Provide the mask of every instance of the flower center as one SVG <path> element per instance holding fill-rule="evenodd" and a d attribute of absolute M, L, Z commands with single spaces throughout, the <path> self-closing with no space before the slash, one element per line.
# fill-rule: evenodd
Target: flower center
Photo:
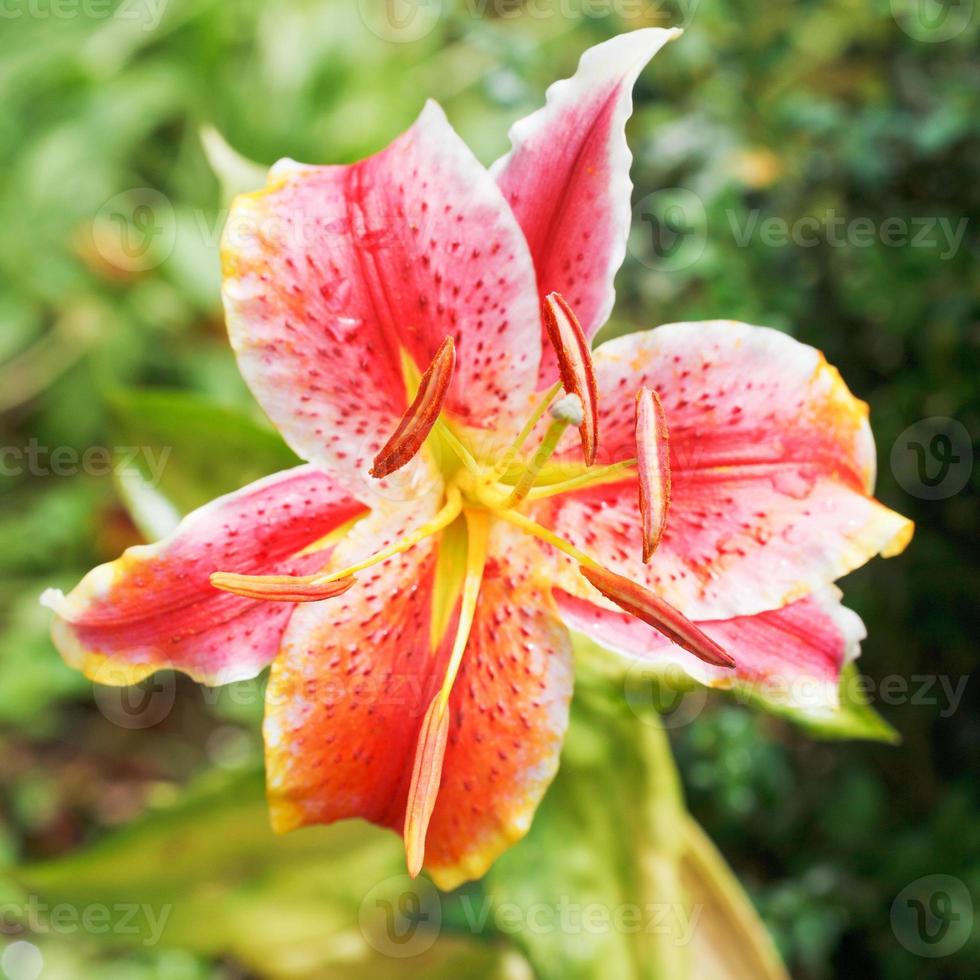
<path fill-rule="evenodd" d="M 441 465 L 445 483 L 445 498 L 437 513 L 402 539 L 349 567 L 305 576 L 255 576 L 216 571 L 210 578 L 215 587 L 254 599 L 295 602 L 322 601 L 353 587 L 360 572 L 464 523 L 467 574 L 458 586 L 469 607 L 478 595 L 485 561 L 491 517 L 509 523 L 573 559 L 586 579 L 607 599 L 651 625 L 696 656 L 715 665 L 734 667 L 732 659 L 691 623 L 647 589 L 604 568 L 599 562 L 533 519 L 528 512 L 535 501 L 637 475 L 644 561 L 648 561 L 660 540 L 666 518 L 670 484 L 666 421 L 657 394 L 641 388 L 636 400 L 637 457 L 598 467 L 594 466 L 597 442 L 597 387 L 588 344 L 571 309 L 559 295 L 551 294 L 544 303 L 544 321 L 558 359 L 561 379 L 541 395 L 524 426 L 502 455 L 490 460 L 478 458 L 458 435 L 443 412 L 455 365 L 455 347 L 448 336 L 418 382 L 415 397 L 390 439 L 376 456 L 371 474 L 379 479 L 401 468 L 428 444 Z M 578 426 L 582 443 L 582 463 L 558 465 L 551 461 L 568 426 Z M 460 617 L 449 686 L 468 636 L 469 620 Z M 551 418 L 533 455 L 521 455 L 525 444 L 550 410 Z M 432 738 L 440 739 L 442 720 L 435 719 Z M 555 401 L 562 388 L 567 394 Z"/>

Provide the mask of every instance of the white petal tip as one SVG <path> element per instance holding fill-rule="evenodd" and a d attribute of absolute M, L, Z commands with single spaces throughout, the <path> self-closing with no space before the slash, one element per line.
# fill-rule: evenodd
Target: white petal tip
<path fill-rule="evenodd" d="M 66 598 L 62 590 L 55 588 L 46 588 L 39 597 L 39 604 L 44 607 L 50 609 L 56 613 L 61 614 L 65 606 Z"/>

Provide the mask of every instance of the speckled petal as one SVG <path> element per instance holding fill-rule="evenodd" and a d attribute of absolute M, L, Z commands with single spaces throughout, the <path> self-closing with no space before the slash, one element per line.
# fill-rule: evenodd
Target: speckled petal
<path fill-rule="evenodd" d="M 443 636 L 432 650 L 431 624 L 436 543 L 431 539 L 371 570 L 374 574 L 328 605 L 309 605 L 296 610 L 270 677 L 265 727 L 268 792 L 274 829 L 281 831 L 358 816 L 402 834 L 416 748 L 426 711 L 443 680 L 459 611 L 450 616 Z M 544 565 L 540 554 L 506 527 L 495 531 L 470 638 L 449 702 L 449 724 L 440 787 L 428 827 L 424 868 L 443 889 L 483 873 L 497 856 L 526 832 L 535 809 L 556 770 L 571 694 L 571 650 L 567 631 L 558 618 L 546 584 L 533 578 Z M 356 560 L 358 549 L 345 542 L 337 549 L 336 561 Z M 375 520 L 373 513 L 357 529 Z"/>
<path fill-rule="evenodd" d="M 431 536 L 415 547 L 359 574 L 355 587 L 329 602 L 298 606 L 284 635 L 281 653 L 273 665 L 266 696 L 265 738 L 268 793 L 273 827 L 280 832 L 311 824 L 358 816 L 401 833 L 416 741 L 426 707 L 442 680 L 446 650 L 430 650 L 430 626 L 436 541 Z M 410 532 L 437 511 L 437 497 L 426 497 L 409 507 L 391 508 L 388 513 L 371 512 L 335 550 L 331 566 L 350 565 Z"/>
<path fill-rule="evenodd" d="M 572 662 L 569 635 L 557 615 L 544 572 L 548 566 L 536 543 L 499 523 L 491 535 L 491 550 L 470 639 L 450 702 L 451 719 L 441 787 L 428 830 L 425 869 L 443 890 L 484 874 L 495 859 L 528 831 L 536 808 L 557 770 L 572 690 Z"/>
<path fill-rule="evenodd" d="M 50 589 L 41 600 L 58 614 L 53 626 L 53 639 L 67 662 L 97 682 L 113 685 L 132 684 L 162 668 L 180 670 L 209 685 L 253 677 L 273 659 L 294 604 L 259 602 L 216 590 L 208 580 L 214 570 L 256 573 L 308 574 L 326 564 L 330 549 L 313 549 L 307 554 L 299 554 L 366 509 L 328 477 L 312 466 L 301 466 L 264 479 L 214 501 L 187 516 L 169 537 L 157 543 L 129 548 L 118 560 L 94 569 L 67 596 Z"/>
<path fill-rule="evenodd" d="M 631 213 L 630 155 L 624 128 L 632 110 L 632 88 L 641 70 L 663 45 L 681 33 L 675 29 L 648 28 L 619 35 L 584 52 L 575 75 L 550 86 L 543 107 L 514 125 L 510 133 L 512 149 L 491 168 L 524 230 L 534 259 L 541 298 L 553 291 L 560 292 L 575 311 L 587 337 L 591 338 L 607 319 L 614 302 L 613 278 L 624 257 Z M 541 363 L 541 385 L 550 385 L 558 373 L 554 353 L 545 345 Z"/>
<path fill-rule="evenodd" d="M 724 689 L 737 683 L 744 692 L 764 696 L 769 702 L 820 714 L 837 708 L 840 673 L 844 665 L 856 658 L 866 631 L 858 615 L 840 604 L 840 592 L 832 586 L 776 610 L 727 620 L 698 623 L 699 628 L 733 656 L 737 665 L 734 672 L 704 663 L 677 647 L 630 616 L 598 607 L 586 600 L 558 591 L 555 596 L 562 616 L 568 626 L 583 633 L 611 651 L 660 667 L 676 665 L 701 683 Z"/>
<path fill-rule="evenodd" d="M 879 554 L 899 553 L 911 537 L 912 523 L 871 498 L 876 459 L 866 406 L 851 395 L 838 374 L 816 350 L 774 330 L 726 321 L 670 325 L 609 341 L 594 352 L 600 395 L 600 464 L 630 458 L 634 452 L 633 394 L 642 384 L 660 393 L 670 434 L 671 505 L 664 535 L 648 566 L 642 563 L 642 531 L 635 478 L 558 496 L 539 512 L 538 519 L 611 570 L 647 586 L 694 621 L 749 615 L 779 607 L 824 586 Z M 557 584 L 568 592 L 590 598 L 573 561 L 562 560 Z M 567 433 L 561 451 L 574 461 L 578 448 Z"/>
<path fill-rule="evenodd" d="M 536 378 L 541 349 L 540 318 L 533 266 L 523 234 L 495 182 L 452 129 L 440 108 L 431 101 L 411 128 L 380 153 L 350 166 L 305 166 L 284 160 L 273 168 L 267 189 L 235 200 L 222 245 L 225 302 L 229 331 L 244 376 L 265 411 L 297 452 L 330 472 L 344 475 L 356 492 L 386 494 L 368 475 L 372 459 L 397 426 L 408 405 L 403 354 L 422 372 L 448 335 L 456 342 L 456 368 L 445 406 L 462 426 L 509 433 L 520 428 Z M 418 457 L 400 474 L 398 485 L 424 480 L 424 461 Z"/>

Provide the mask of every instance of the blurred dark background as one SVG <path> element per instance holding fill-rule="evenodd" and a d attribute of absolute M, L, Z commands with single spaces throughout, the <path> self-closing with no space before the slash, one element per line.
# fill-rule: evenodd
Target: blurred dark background
<path fill-rule="evenodd" d="M 788 724 L 713 695 L 693 720 L 670 729 L 690 805 L 749 890 L 796 978 L 965 978 L 980 975 L 980 939 L 935 905 L 929 929 L 949 929 L 955 948 L 929 945 L 892 903 L 908 888 L 926 904 L 942 892 L 962 917 L 980 897 L 980 720 L 976 680 L 980 575 L 975 440 L 980 428 L 980 100 L 979 13 L 971 1 L 852 0 L 633 2 L 339 2 L 178 0 L 4 3 L 0 34 L 0 501 L 0 869 L 78 853 L 144 813 L 167 807 L 193 779 L 230 780 L 247 796 L 262 753 L 256 690 L 217 694 L 171 678 L 141 715 L 64 666 L 47 637 L 48 615 L 36 603 L 43 586 L 71 586 L 84 571 L 166 524 L 169 509 L 183 510 L 290 461 L 260 418 L 238 375 L 223 331 L 216 250 L 226 198 L 202 150 L 201 127 L 214 126 L 240 154 L 267 165 L 281 157 L 340 163 L 374 152 L 407 126 L 430 95 L 487 164 L 506 149 L 508 124 L 540 104 L 546 84 L 571 73 L 583 49 L 619 31 L 650 25 L 687 27 L 640 78 L 629 136 L 634 155 L 634 228 L 610 333 L 677 320 L 731 318 L 778 327 L 822 349 L 871 409 L 879 456 L 878 497 L 917 521 L 917 536 L 903 557 L 873 563 L 841 584 L 869 628 L 859 665 L 875 709 L 901 734 L 901 745 L 817 740 Z M 8 976 L 223 977 L 258 975 L 346 975 L 342 929 L 329 974 L 297 964 L 291 929 L 305 914 L 323 916 L 324 883 L 307 907 L 278 877 L 266 900 L 252 878 L 248 914 L 231 901 L 211 931 L 186 926 L 176 947 L 48 934 L 42 974 L 16 930 L 4 928 L 2 968 Z M 239 836 L 250 868 L 248 820 L 264 818 L 251 801 L 227 827 L 193 819 L 185 832 Z M 247 939 L 276 907 L 283 915 L 258 953 Z M 154 881 L 167 857 L 138 870 L 125 849 L 113 864 Z M 155 458 L 166 462 L 159 486 L 128 478 Z M 474 973 L 519 976 L 517 965 L 497 962 Z M 126 446 L 151 449 L 127 460 Z"/>

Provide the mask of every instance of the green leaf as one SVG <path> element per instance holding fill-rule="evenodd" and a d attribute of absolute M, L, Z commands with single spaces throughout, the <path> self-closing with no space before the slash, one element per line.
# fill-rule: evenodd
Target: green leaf
<path fill-rule="evenodd" d="M 786 980 L 786 974 L 762 922 L 722 858 L 686 812 L 667 737 L 656 713 L 631 711 L 601 665 L 580 650 L 576 695 L 561 767 L 538 812 L 527 838 L 500 858 L 484 880 L 490 903 L 488 921 L 522 947 L 540 978 L 603 978 L 683 980 L 709 976 L 716 980 Z"/>
<path fill-rule="evenodd" d="M 860 678 L 855 663 L 845 665 L 841 674 L 839 689 L 840 707 L 833 713 L 814 714 L 767 699 L 749 687 L 736 687 L 733 693 L 737 700 L 793 722 L 813 736 L 826 739 L 858 739 L 895 744 L 901 741 L 901 736 L 870 704 L 861 692 Z"/>
<path fill-rule="evenodd" d="M 771 695 L 767 686 L 735 683 L 730 690 L 710 689 L 713 693 L 791 722 L 815 737 L 827 739 L 860 739 L 895 744 L 901 740 L 898 732 L 878 714 L 861 692 L 860 675 L 852 662 L 843 669 L 839 683 L 839 708 L 835 711 L 812 711 L 790 705 Z M 680 696 L 699 687 L 696 681 L 673 664 L 666 664 L 663 668 L 651 663 L 642 665 L 645 692 L 656 684 L 655 706 L 663 710 Z M 608 650 L 582 634 L 574 634 L 576 649 L 593 671 L 628 687 L 627 679 L 630 675 L 630 662 L 618 654 Z"/>
<path fill-rule="evenodd" d="M 360 822 L 348 821 L 328 827 L 314 827 L 277 837 L 270 831 L 261 772 L 211 778 L 171 807 L 154 813 L 85 850 L 46 863 L 15 869 L 10 876 L 23 892 L 38 897 L 49 909 L 60 904 L 64 920 L 84 921 L 85 910 L 108 908 L 108 930 L 81 930 L 114 945 L 181 947 L 212 956 L 231 956 L 265 978 L 294 978 L 332 976 L 352 978 L 498 976 L 514 956 L 498 947 L 441 932 L 441 898 L 424 878 L 412 883 L 405 873 L 403 846 L 397 836 Z"/>
<path fill-rule="evenodd" d="M 120 449 L 122 495 L 143 532 L 156 538 L 178 514 L 183 514 L 219 496 L 269 474 L 299 464 L 299 460 L 273 430 L 232 409 L 220 407 L 199 396 L 166 389 L 130 389 L 114 392 L 110 397 L 116 444 Z"/>
<path fill-rule="evenodd" d="M 211 126 L 204 126 L 199 133 L 206 157 L 219 182 L 223 204 L 229 203 L 236 195 L 265 187 L 268 168 L 246 158 L 231 147 L 219 131 Z"/>
<path fill-rule="evenodd" d="M 678 862 L 681 848 L 679 796 L 671 767 L 648 767 L 645 755 L 658 744 L 658 732 L 587 696 L 579 683 L 573 707 L 573 717 L 559 773 L 548 792 L 524 841 L 499 859 L 485 879 L 495 926 L 523 947 L 541 980 L 609 977 L 681 979 L 689 975 L 688 906 L 680 886 Z"/>
<path fill-rule="evenodd" d="M 697 923 L 692 932 L 692 977 L 710 977 L 714 980 L 788 980 L 772 941 L 743 889 L 723 858 L 695 820 L 688 816 L 682 827 L 685 843 L 681 874 L 685 890 L 697 914 Z"/>
<path fill-rule="evenodd" d="M 91 684 L 81 674 L 67 666 L 52 648 L 50 637 L 50 614 L 40 606 L 38 598 L 45 584 L 34 582 L 3 609 L 3 625 L 0 629 L 0 723 L 16 725 L 23 730 L 46 732 L 55 720 L 49 708 L 60 700 L 90 692 Z"/>

